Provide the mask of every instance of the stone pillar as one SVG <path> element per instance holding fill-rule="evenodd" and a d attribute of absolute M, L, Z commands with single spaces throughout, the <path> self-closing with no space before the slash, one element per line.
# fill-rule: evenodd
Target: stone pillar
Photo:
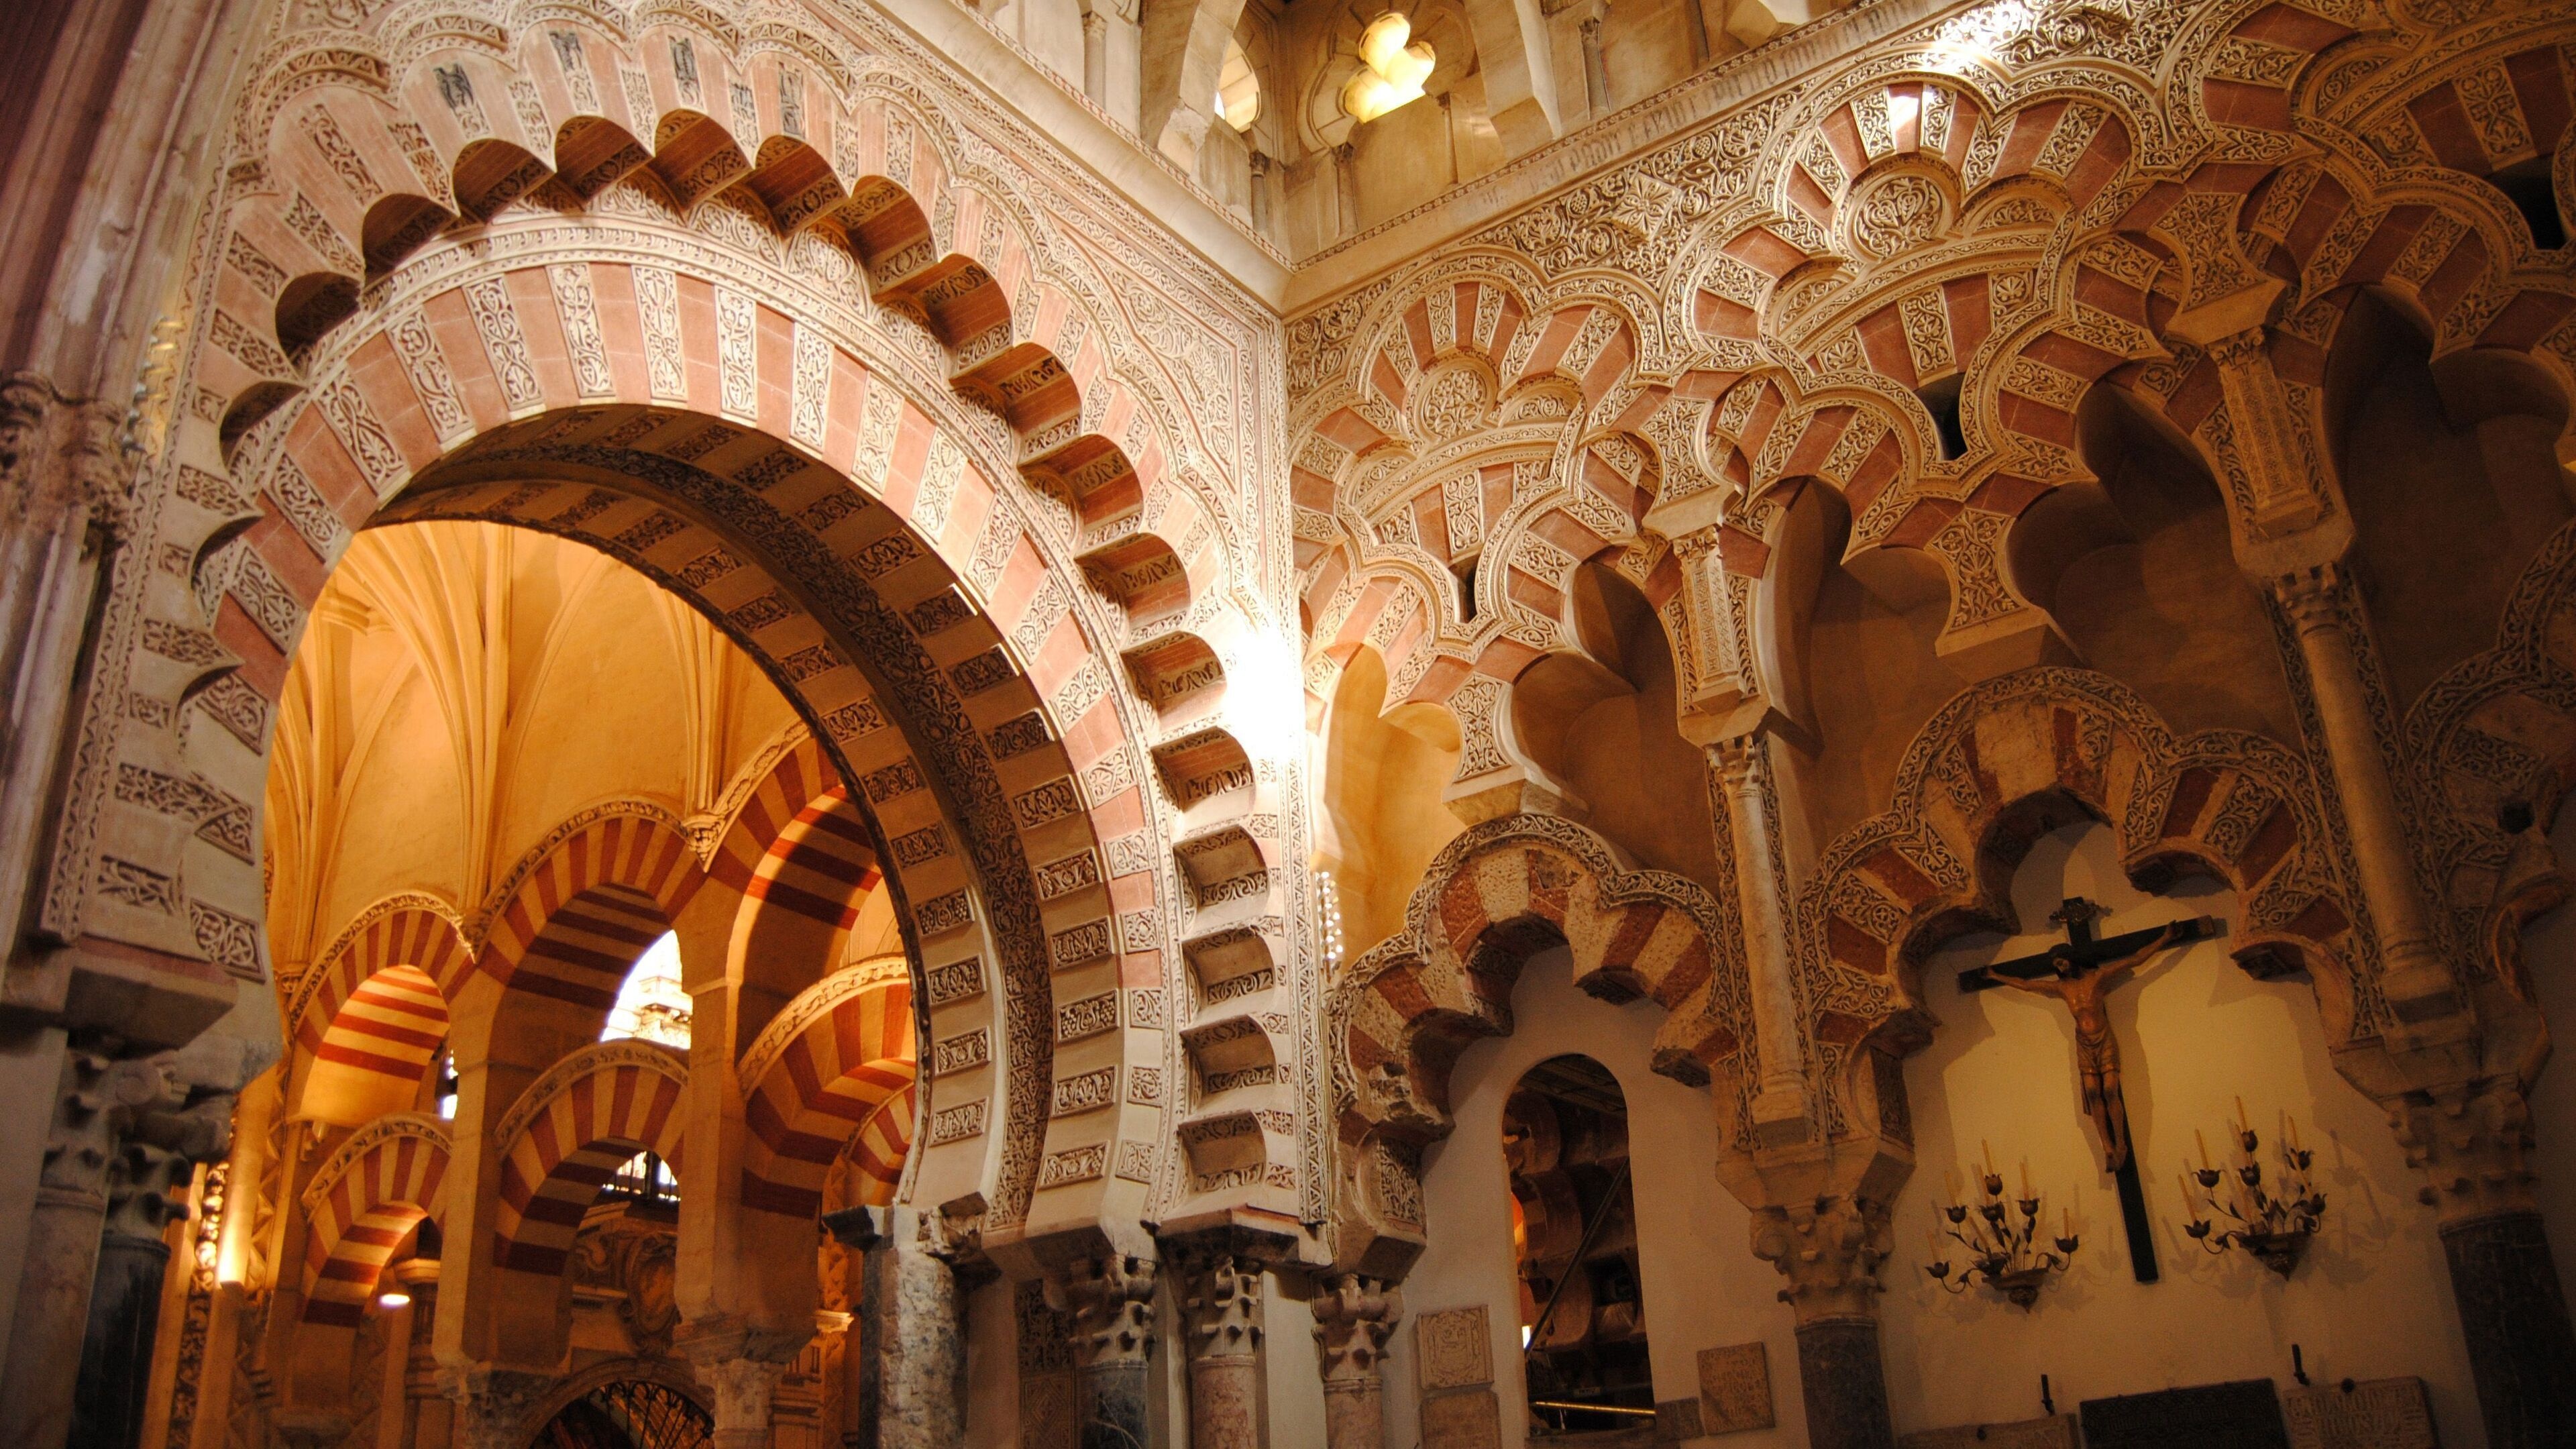
<path fill-rule="evenodd" d="M 27 1249 L 5 1369 L 0 1369 L 0 1400 L 12 1408 L 0 1417 L 0 1445 L 10 1449 L 60 1449 L 71 1429 L 93 1286 L 109 1204 L 109 1175 L 122 1127 L 137 1108 L 178 1105 L 169 1056 L 117 1059 L 76 1046 L 67 1053 L 27 1237 Z"/>
<path fill-rule="evenodd" d="M 964 1408 L 958 1391 L 964 1375 L 958 1286 L 951 1265 L 922 1246 L 915 1215 L 890 1208 L 855 1207 L 823 1216 L 824 1225 L 840 1243 L 860 1255 L 854 1362 L 848 1366 L 857 1403 L 855 1431 L 845 1440 L 846 1449 L 941 1449 L 964 1442 Z"/>
<path fill-rule="evenodd" d="M 2438 944 L 2431 911 L 2418 875 L 2401 804 L 2374 727 L 2370 696 L 2344 607 L 2349 591 L 2338 567 L 2327 565 L 2276 578 L 2275 593 L 2297 635 L 2331 769 L 2377 939 L 2383 988 L 2409 1047 L 2458 1038 L 2472 1029 Z"/>
<path fill-rule="evenodd" d="M 1220 1252 L 1187 1263 L 1184 1275 L 1183 1309 L 1186 1323 L 1192 1449 L 1262 1449 L 1261 1402 L 1264 1270 L 1258 1262 Z"/>
<path fill-rule="evenodd" d="M 1806 1138 L 1808 1109 L 1794 975 L 1783 896 L 1786 888 L 1779 841 L 1777 801 L 1767 736 L 1758 732 L 1723 741 L 1707 748 L 1713 778 L 1718 784 L 1731 841 L 1760 1072 L 1752 1114 L 1757 1143 L 1775 1147 Z"/>
<path fill-rule="evenodd" d="M 401 1440 L 402 1449 L 448 1449 L 454 1437 L 454 1404 L 442 1393 L 434 1346 L 440 1265 L 436 1259 L 414 1257 L 392 1266 L 392 1275 L 411 1297 L 404 1371 L 402 1376 L 404 1425 Z"/>
<path fill-rule="evenodd" d="M 1147 1358 L 1154 1338 L 1152 1300 L 1158 1265 L 1139 1257 L 1115 1254 L 1074 1264 L 1069 1271 L 1063 1294 L 1074 1317 L 1074 1342 L 1081 1449 L 1135 1449 L 1148 1443 Z"/>
<path fill-rule="evenodd" d="M 1774 1264 L 1789 1282 L 1778 1295 L 1795 1309 L 1800 1376 L 1811 1449 L 1893 1449 L 1895 1441 L 1885 1388 L 1876 1305 L 1882 1287 L 1875 1274 L 1893 1246 L 1886 1206 L 1842 1195 L 1788 1208 L 1771 1207 L 1756 1211 L 1752 1221 L 1753 1252 Z"/>
<path fill-rule="evenodd" d="M 771 1441 L 771 1403 L 779 1381 L 815 1330 L 810 1321 L 793 1330 L 763 1330 L 731 1318 L 697 1320 L 680 1326 L 673 1348 L 689 1361 L 697 1380 L 708 1388 L 714 1400 L 713 1449 L 766 1449 Z"/>
<path fill-rule="evenodd" d="M 2389 1104 L 2392 1126 L 2410 1164 L 2427 1174 L 2421 1198 L 2434 1207 L 2491 1449 L 2525 1449 L 2566 1445 L 2576 1438 L 2576 1337 L 2527 1164 L 2532 1138 L 2529 1108 L 2517 1082 L 2494 1080 L 2454 1089 L 2411 1093 Z"/>
<path fill-rule="evenodd" d="M 552 1375 L 489 1367 L 441 1368 L 439 1379 L 441 1390 L 453 1403 L 453 1449 L 524 1449 L 538 1426 L 530 1420 L 558 1382 Z"/>
<path fill-rule="evenodd" d="M 1325 1396 L 1326 1449 L 1384 1449 L 1383 1362 L 1385 1346 L 1402 1314 L 1401 1296 L 1395 1287 L 1381 1280 L 1353 1274 L 1331 1279 L 1322 1293 L 1309 1301 Z"/>

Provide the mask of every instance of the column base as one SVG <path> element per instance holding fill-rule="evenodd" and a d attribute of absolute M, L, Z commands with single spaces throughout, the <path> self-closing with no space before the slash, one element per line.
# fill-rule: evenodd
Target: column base
<path fill-rule="evenodd" d="M 2576 1445 L 2576 1338 L 2542 1217 L 2537 1212 L 2517 1212 L 2474 1219 L 2440 1229 L 2490 1449 L 2551 1449 Z"/>
<path fill-rule="evenodd" d="M 1801 1384 L 1811 1449 L 1893 1449 L 1895 1440 L 1886 1395 L 1878 1325 L 1869 1319 L 1837 1318 L 1801 1324 L 1796 1330 Z"/>

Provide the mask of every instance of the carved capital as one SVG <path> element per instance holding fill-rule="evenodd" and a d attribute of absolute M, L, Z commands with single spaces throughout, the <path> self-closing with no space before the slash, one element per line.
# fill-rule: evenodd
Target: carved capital
<path fill-rule="evenodd" d="M 1783 1207 L 1764 1207 L 1750 1220 L 1754 1255 L 1771 1262 L 1789 1282 L 1777 1296 L 1794 1307 L 1800 1325 L 1832 1319 L 1876 1319 L 1876 1296 L 1884 1290 L 1875 1274 L 1892 1250 L 1892 1233 L 1887 1206 L 1870 1200 L 1839 1196 Z"/>
<path fill-rule="evenodd" d="M 2344 580 L 2340 566 L 2325 564 L 2277 576 L 2271 581 L 2275 596 L 2294 627 L 2303 635 L 2344 628 L 2340 602 Z"/>
<path fill-rule="evenodd" d="M 1151 1304 L 1158 1268 L 1154 1262 L 1134 1256 L 1114 1254 L 1073 1264 L 1062 1287 L 1062 1296 L 1075 1321 L 1074 1349 L 1077 1366 L 1088 1369 L 1143 1363 L 1154 1337 Z"/>
<path fill-rule="evenodd" d="M 438 1376 L 442 1393 L 458 1405 L 454 1424 L 455 1449 L 520 1449 L 533 1426 L 526 1422 L 556 1385 L 553 1375 L 479 1366 L 463 1368 L 442 1367 Z"/>
<path fill-rule="evenodd" d="M 673 1348 L 689 1361 L 696 1378 L 708 1388 L 714 1400 L 714 1420 L 720 1443 L 725 1433 L 767 1433 L 772 1397 L 782 1375 L 815 1333 L 811 1319 L 785 1328 L 763 1328 L 729 1317 L 696 1320 L 682 1325 L 674 1335 Z"/>
<path fill-rule="evenodd" d="M 1232 1254 L 1216 1254 L 1187 1264 L 1184 1279 L 1183 1307 L 1187 1324 L 1187 1351 L 1192 1359 L 1252 1356 L 1259 1349 L 1264 1334 L 1263 1315 L 1264 1270 L 1261 1264 Z"/>
<path fill-rule="evenodd" d="M 1740 801 L 1747 791 L 1760 791 L 1767 797 L 1771 787 L 1767 747 L 1759 734 L 1745 734 L 1714 742 L 1705 748 L 1711 769 L 1730 801 Z"/>
<path fill-rule="evenodd" d="M 1376 1383 L 1386 1346 L 1402 1315 L 1400 1290 L 1383 1280 L 1349 1273 L 1329 1280 L 1323 1292 L 1309 1301 L 1321 1371 L 1328 1393 L 1340 1385 Z"/>
<path fill-rule="evenodd" d="M 2395 1135 L 2409 1163 L 2427 1176 L 2418 1198 L 2436 1209 L 2444 1228 L 2502 1214 L 2536 1212 L 2535 1175 L 2528 1162 L 2534 1142 L 2529 1105 L 2518 1084 L 2508 1079 L 2492 1079 L 2453 1087 L 2411 1092 L 2385 1103 Z"/>

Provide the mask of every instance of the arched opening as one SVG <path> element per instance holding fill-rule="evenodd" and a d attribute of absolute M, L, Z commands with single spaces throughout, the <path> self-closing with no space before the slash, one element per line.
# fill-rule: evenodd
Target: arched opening
<path fill-rule="evenodd" d="M 699 1449 L 711 1440 L 714 1421 L 708 1412 L 679 1390 L 651 1379 L 626 1378 L 602 1384 L 563 1406 L 538 1432 L 531 1449 Z"/>
<path fill-rule="evenodd" d="M 2404 296 L 2373 289 L 2357 294 L 2336 334 L 2326 376 L 2326 424 L 2356 532 L 2357 573 L 2398 710 L 2405 710 L 2442 671 L 2492 643 L 2514 584 L 2548 537 L 2576 512 L 2568 475 L 2554 451 L 2566 419 L 2565 401 L 2530 368 L 2493 350 L 2472 349 L 2433 359 L 2430 333 Z"/>
<path fill-rule="evenodd" d="M 1502 1116 L 1505 1158 L 1510 1172 L 1514 1256 L 1518 1281 L 1519 1325 L 1532 1440 L 1640 1427 L 1653 1421 L 1654 1393 L 1648 1356 L 1625 1097 L 1610 1071 L 1587 1055 L 1561 1055 L 1532 1066 L 1512 1089 Z"/>

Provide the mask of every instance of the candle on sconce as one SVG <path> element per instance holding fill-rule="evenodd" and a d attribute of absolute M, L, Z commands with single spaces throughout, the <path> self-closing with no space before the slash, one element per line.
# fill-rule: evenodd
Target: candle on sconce
<path fill-rule="evenodd" d="M 2205 1135 L 2201 1130 L 2196 1128 L 2195 1137 L 2199 1147 L 2204 1169 L 2213 1167 L 2206 1144 Z"/>
<path fill-rule="evenodd" d="M 2029 1163 L 2027 1157 L 2021 1160 L 2020 1173 L 2022 1188 L 2022 1198 L 2029 1199 L 2035 1197 L 2032 1187 Z"/>
<path fill-rule="evenodd" d="M 1981 1139 L 1986 1175 L 1991 1176 L 1996 1176 L 1990 1140 Z"/>
<path fill-rule="evenodd" d="M 2246 1112 L 2241 1095 L 2235 1098 L 2237 1113 L 2237 1123 L 2240 1133 L 2250 1130 L 2250 1118 Z"/>

